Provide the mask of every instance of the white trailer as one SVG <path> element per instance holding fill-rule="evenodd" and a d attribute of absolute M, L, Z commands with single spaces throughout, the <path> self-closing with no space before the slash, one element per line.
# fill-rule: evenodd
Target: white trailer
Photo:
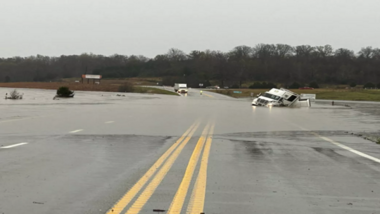
<path fill-rule="evenodd" d="M 310 101 L 310 99 L 302 99 L 301 96 L 293 92 L 283 88 L 278 89 L 274 88 L 269 91 L 265 92 L 264 94 L 260 94 L 253 100 L 252 105 L 255 106 L 277 107 L 309 107 L 311 106 Z"/>
<path fill-rule="evenodd" d="M 187 84 L 183 83 L 175 83 L 174 87 L 174 91 L 180 93 L 188 93 Z"/>

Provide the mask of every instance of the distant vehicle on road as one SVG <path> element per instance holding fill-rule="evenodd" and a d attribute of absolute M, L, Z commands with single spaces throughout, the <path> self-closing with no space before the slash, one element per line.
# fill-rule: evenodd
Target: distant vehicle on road
<path fill-rule="evenodd" d="M 275 107 L 273 106 L 282 107 L 310 107 L 310 99 L 301 99 L 301 96 L 293 92 L 283 88 L 277 89 L 276 88 L 272 88 L 271 90 L 264 93 L 265 94 L 260 94 L 253 100 L 252 105 L 254 106 L 258 106 Z"/>
<path fill-rule="evenodd" d="M 187 84 L 183 83 L 175 83 L 174 87 L 174 91 L 180 93 L 188 93 L 188 91 Z"/>
<path fill-rule="evenodd" d="M 206 87 L 206 89 L 220 89 L 220 87 L 218 86 L 210 86 Z"/>

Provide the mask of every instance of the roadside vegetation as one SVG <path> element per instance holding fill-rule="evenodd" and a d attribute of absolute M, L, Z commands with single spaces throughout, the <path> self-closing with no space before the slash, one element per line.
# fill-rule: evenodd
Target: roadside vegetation
<path fill-rule="evenodd" d="M 158 88 L 152 87 L 140 86 L 136 86 L 134 85 L 130 82 L 125 82 L 119 86 L 119 92 L 123 92 L 138 93 L 144 93 L 159 94 L 174 95 L 179 96 L 178 93 Z"/>
<path fill-rule="evenodd" d="M 66 78 L 79 79 L 82 74 L 97 74 L 102 75 L 103 79 L 114 79 L 123 80 L 127 78 L 135 78 L 134 85 L 156 85 L 159 77 L 163 85 L 172 85 L 179 82 L 187 83 L 188 87 L 199 87 L 200 83 L 205 87 L 212 85 L 217 85 L 221 87 L 238 88 L 247 88 L 251 86 L 250 82 L 257 81 L 265 81 L 275 83 L 289 89 L 296 81 L 300 87 L 313 83 L 335 85 L 341 84 L 360 85 L 365 85 L 369 88 L 379 88 L 380 80 L 380 48 L 364 47 L 358 52 L 343 48 L 335 49 L 329 45 L 319 46 L 302 45 L 294 46 L 283 44 L 258 44 L 253 46 L 238 46 L 226 52 L 207 50 L 196 50 L 186 53 L 180 50 L 173 48 L 163 53 L 151 58 L 133 55 L 128 56 L 115 54 L 110 56 L 105 56 L 96 54 L 64 55 L 58 57 L 40 56 L 0 58 L 0 82 L 56 82 Z"/>
<path fill-rule="evenodd" d="M 6 93 L 5 98 L 6 99 L 8 99 L 19 100 L 23 98 L 23 94 L 19 93 L 15 88 L 13 91 L 9 93 L 9 96 L 8 93 Z"/>
<path fill-rule="evenodd" d="M 179 96 L 179 94 L 174 92 L 158 88 L 148 87 L 144 87 L 136 86 L 134 92 L 137 93 L 144 93 L 161 94 L 172 95 Z"/>
<path fill-rule="evenodd" d="M 379 95 L 380 81 L 380 48 L 370 47 L 364 47 L 358 52 L 343 48 L 334 49 L 331 45 L 317 46 L 304 45 L 294 46 L 283 44 L 258 44 L 254 46 L 238 46 L 226 52 L 207 50 L 196 50 L 186 53 L 178 49 L 172 48 L 167 51 L 152 58 L 133 55 L 128 56 L 115 54 L 110 56 L 84 53 L 80 55 L 63 55 L 58 57 L 40 56 L 0 58 L 0 87 L 54 89 L 64 86 L 76 91 L 106 91 L 115 92 L 124 91 L 144 93 L 169 93 L 164 90 L 159 91 L 155 89 L 137 88 L 139 86 L 156 86 L 161 85 L 172 86 L 176 83 L 185 83 L 192 88 L 214 86 L 220 86 L 219 93 L 234 97 L 250 97 L 252 93 L 257 94 L 271 88 L 288 88 L 298 93 L 315 93 L 319 99 L 380 101 Z M 78 83 L 83 73 L 103 75 L 101 81 L 96 84 Z M 314 91 L 297 91 L 304 87 L 314 88 Z M 122 89 L 127 82 L 133 86 L 128 89 Z M 236 93 L 232 91 L 240 91 L 243 93 Z M 344 87 L 336 87 L 343 84 Z"/>
<path fill-rule="evenodd" d="M 119 85 L 107 84 L 98 84 L 100 85 L 92 84 L 86 84 L 71 82 L 11 82 L 9 83 L 0 83 L 0 87 L 15 88 L 25 88 L 44 89 L 48 89 L 57 90 L 57 88 L 64 86 L 68 87 L 72 90 L 77 91 L 108 91 L 113 92 L 111 91 L 117 92 L 118 90 Z"/>
<path fill-rule="evenodd" d="M 94 91 L 117 92 L 144 93 L 160 94 L 173 95 L 178 95 L 177 93 L 169 91 L 162 89 L 152 87 L 148 87 L 138 86 L 145 81 L 140 79 L 141 80 L 134 79 L 134 81 L 129 82 L 129 80 L 105 80 L 98 84 L 94 84 L 80 83 L 72 81 L 67 80 L 62 82 L 26 82 L 4 83 L 0 83 L 0 87 L 15 88 L 23 88 L 44 89 L 48 89 L 57 90 L 57 88 L 67 87 L 71 90 L 78 91 Z M 154 80 L 154 85 L 158 85 L 156 83 L 157 79 Z"/>
<path fill-rule="evenodd" d="M 56 97 L 72 97 L 74 96 L 74 92 L 69 89 L 69 87 L 63 86 L 62 86 L 58 88 L 57 91 Z"/>
<path fill-rule="evenodd" d="M 303 93 L 308 94 L 316 94 L 317 99 L 322 99 L 343 100 L 366 101 L 380 101 L 380 90 L 378 89 L 332 89 L 325 88 L 323 89 L 289 89 L 292 91 L 299 94 Z M 252 92 L 256 96 L 257 94 L 265 92 L 271 89 L 220 89 L 218 90 L 211 90 L 211 91 L 229 96 L 237 98 L 250 97 Z M 242 92 L 240 93 L 233 93 L 236 92 Z"/>
<path fill-rule="evenodd" d="M 126 82 L 132 83 L 134 85 L 148 85 L 157 86 L 157 83 L 161 84 L 162 82 L 162 78 L 158 77 L 134 77 L 130 78 L 111 78 L 101 79 L 101 80 L 100 84 L 111 85 L 118 85 L 122 84 Z M 78 83 L 80 80 L 80 78 L 65 78 L 61 79 L 61 82 L 73 83 L 77 81 Z"/>

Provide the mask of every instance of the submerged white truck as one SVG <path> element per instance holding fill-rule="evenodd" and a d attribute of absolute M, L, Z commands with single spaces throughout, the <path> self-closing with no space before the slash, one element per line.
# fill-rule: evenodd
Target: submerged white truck
<path fill-rule="evenodd" d="M 183 83 L 175 83 L 174 87 L 174 91 L 178 93 L 188 93 L 188 91 L 187 84 Z"/>
<path fill-rule="evenodd" d="M 269 91 L 265 92 L 264 94 L 260 94 L 252 101 L 252 105 L 255 106 L 277 107 L 309 107 L 311 106 L 310 99 L 302 99 L 301 96 L 293 92 L 283 88 L 278 89 L 274 88 Z"/>

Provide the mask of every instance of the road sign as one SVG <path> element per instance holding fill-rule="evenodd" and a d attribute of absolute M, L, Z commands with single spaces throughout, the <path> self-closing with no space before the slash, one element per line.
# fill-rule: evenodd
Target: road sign
<path fill-rule="evenodd" d="M 102 76 L 100 75 L 84 74 L 83 73 L 82 78 L 89 79 L 101 79 Z"/>
<path fill-rule="evenodd" d="M 83 74 L 81 80 L 82 84 L 86 78 L 87 79 L 87 83 L 90 83 L 90 80 L 93 80 L 93 84 L 95 84 L 95 80 L 98 80 L 97 84 L 100 84 L 100 81 L 102 77 L 101 75 L 87 74 Z"/>
<path fill-rule="evenodd" d="M 302 99 L 306 99 L 315 100 L 316 98 L 316 94 L 302 94 L 300 95 Z"/>
<path fill-rule="evenodd" d="M 241 94 L 243 92 L 239 91 L 233 91 L 233 93 L 236 93 Z"/>

